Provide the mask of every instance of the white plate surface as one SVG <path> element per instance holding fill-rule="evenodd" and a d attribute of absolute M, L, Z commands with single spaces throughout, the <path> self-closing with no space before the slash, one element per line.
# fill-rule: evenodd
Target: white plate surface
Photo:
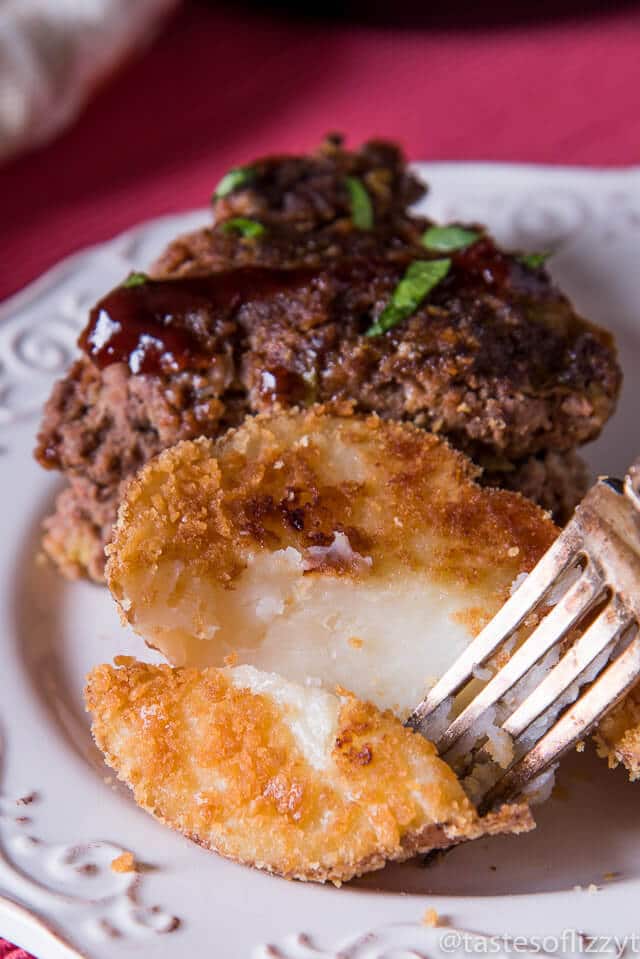
<path fill-rule="evenodd" d="M 421 924 L 425 909 L 433 907 L 455 927 L 498 936 L 558 936 L 543 943 L 547 952 L 579 953 L 582 941 L 576 933 L 625 936 L 635 930 L 640 892 L 640 785 L 629 784 L 620 770 L 609 772 L 591 751 L 570 757 L 562 767 L 560 794 L 538 812 L 538 830 L 523 838 L 506 837 L 463 846 L 428 868 L 410 864 L 385 870 L 339 890 L 279 880 L 222 860 L 161 827 L 136 807 L 125 789 L 115 785 L 92 742 L 80 695 L 88 668 L 121 652 L 144 655 L 140 642 L 122 628 L 106 591 L 86 583 L 68 584 L 36 560 L 39 523 L 50 508 L 60 482 L 36 466 L 31 455 L 40 407 L 52 384 L 69 363 L 88 307 L 131 269 L 144 268 L 170 238 L 209 219 L 206 210 L 151 222 L 64 262 L 0 308 L 0 544 L 0 932 L 45 959 L 169 956 L 311 959 L 392 959 L 490 951 L 477 940 L 461 943 Z M 634 382 L 640 375 L 640 171 L 574 170 L 517 166 L 426 164 L 418 168 L 433 187 L 424 208 L 436 218 L 486 221 L 504 243 L 530 250 L 554 250 L 551 271 L 586 315 L 616 331 L 626 380 L 619 411 L 587 455 L 594 472 L 620 472 L 640 447 L 638 389 Z M 121 849 L 131 850 L 146 869 L 138 876 L 113 874 L 108 865 Z M 519 951 L 499 940 L 490 946 L 493 955 Z M 602 943 L 600 951 L 614 952 L 613 944 Z M 518 949 L 536 951 L 536 940 Z"/>

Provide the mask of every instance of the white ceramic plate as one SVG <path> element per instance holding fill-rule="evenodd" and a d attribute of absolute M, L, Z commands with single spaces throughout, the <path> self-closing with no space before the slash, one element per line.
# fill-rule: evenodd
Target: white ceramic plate
<path fill-rule="evenodd" d="M 445 941 L 443 933 L 420 924 L 425 909 L 432 906 L 455 927 L 503 936 L 565 935 L 542 944 L 547 951 L 579 952 L 583 941 L 574 932 L 623 935 L 633 932 L 640 893 L 640 785 L 629 784 L 620 770 L 610 772 L 590 751 L 569 758 L 562 769 L 560 793 L 538 812 L 538 830 L 522 838 L 506 837 L 463 846 L 429 868 L 414 864 L 391 868 L 339 889 L 281 881 L 220 859 L 165 829 L 137 808 L 126 791 L 115 784 L 92 743 L 80 696 L 88 668 L 121 652 L 145 655 L 145 650 L 120 624 L 106 590 L 85 583 L 68 584 L 37 561 L 39 525 L 60 484 L 36 465 L 31 456 L 41 403 L 69 362 L 88 307 L 130 269 L 145 267 L 171 237 L 208 220 L 204 211 L 157 220 L 69 259 L 0 308 L 0 475 L 3 481 L 0 520 L 0 731 L 2 739 L 0 797 L 0 933 L 47 959 L 112 959 L 116 956 L 270 957 L 377 959 L 489 951 L 485 940 Z M 433 188 L 424 207 L 435 217 L 486 221 L 502 241 L 529 250 L 554 250 L 551 270 L 586 315 L 615 330 L 627 379 L 619 411 L 587 455 L 595 472 L 619 472 L 639 449 L 640 303 L 640 173 L 507 166 L 438 164 L 419 167 Z M 111 872 L 110 861 L 124 848 L 147 866 L 138 876 Z M 498 940 L 490 950 L 504 955 L 519 948 Z M 532 940 L 518 950 L 537 948 Z"/>

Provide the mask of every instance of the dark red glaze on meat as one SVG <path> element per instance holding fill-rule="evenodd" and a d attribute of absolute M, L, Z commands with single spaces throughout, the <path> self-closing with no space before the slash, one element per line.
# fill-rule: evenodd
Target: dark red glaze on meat
<path fill-rule="evenodd" d="M 211 353 L 211 341 L 220 322 L 232 318 L 241 306 L 289 295 L 301 289 L 333 284 L 336 294 L 342 286 L 361 287 L 383 280 L 390 294 L 412 260 L 430 258 L 426 250 L 416 250 L 414 255 L 396 256 L 392 262 L 381 257 L 352 257 L 338 258 L 321 267 L 282 268 L 259 266 L 246 266 L 200 276 L 152 279 L 133 285 L 121 284 L 100 300 L 90 312 L 89 321 L 77 343 L 100 370 L 115 362 L 125 362 L 133 373 L 169 373 L 187 369 L 206 369 Z M 435 293 L 435 299 L 440 302 L 446 294 L 485 288 L 508 298 L 513 277 L 520 282 L 512 288 L 515 297 L 522 290 L 531 293 L 531 278 L 526 288 L 522 282 L 530 273 L 498 249 L 490 238 L 484 237 L 465 250 L 452 254 L 450 272 Z M 297 400 L 307 395 L 292 373 L 282 367 L 268 372 L 260 391 L 277 396 L 298 392 Z M 373 311 L 365 326 L 372 324 Z"/>
<path fill-rule="evenodd" d="M 207 345 L 213 326 L 220 315 L 232 314 L 243 301 L 263 300 L 305 285 L 313 279 L 317 271 L 309 268 L 282 270 L 259 267 L 245 267 L 208 276 L 157 280 L 151 279 L 133 286 L 121 285 L 102 298 L 91 311 L 88 324 L 80 336 L 78 344 L 98 368 L 102 369 L 116 362 L 125 362 L 133 373 L 170 373 L 188 368 L 199 369 L 206 368 L 210 354 Z"/>

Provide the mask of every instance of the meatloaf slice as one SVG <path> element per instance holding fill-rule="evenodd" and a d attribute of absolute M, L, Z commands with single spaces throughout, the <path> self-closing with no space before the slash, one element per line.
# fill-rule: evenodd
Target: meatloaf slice
<path fill-rule="evenodd" d="M 102 578 L 103 556 L 123 484 L 152 456 L 181 439 L 203 435 L 215 437 L 249 413 L 315 402 L 349 402 L 355 410 L 413 422 L 442 434 L 486 468 L 488 481 L 525 490 L 563 518 L 583 492 L 584 478 L 574 447 L 595 437 L 614 408 L 621 378 L 611 336 L 579 317 L 542 268 L 500 250 L 482 227 L 472 227 L 473 242 L 445 254 L 450 261 L 447 274 L 412 312 L 381 335 L 369 335 L 412 262 L 444 258 L 420 242 L 428 221 L 411 215 L 407 207 L 423 192 L 394 145 L 373 143 L 349 154 L 334 137 L 312 156 L 269 158 L 251 165 L 214 199 L 215 226 L 174 241 L 155 267 L 155 280 L 138 274 L 105 297 L 92 312 L 81 342 L 83 353 L 46 404 L 36 455 L 43 466 L 62 471 L 71 483 L 46 526 L 45 547 L 65 573 Z M 365 189 L 371 224 L 356 226 L 349 177 Z"/>

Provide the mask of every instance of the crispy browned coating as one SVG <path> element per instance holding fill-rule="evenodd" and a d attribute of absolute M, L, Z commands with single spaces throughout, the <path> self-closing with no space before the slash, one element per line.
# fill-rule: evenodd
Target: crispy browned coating
<path fill-rule="evenodd" d="M 227 582 L 237 575 L 246 546 L 273 549 L 329 546 L 337 529 L 347 533 L 354 549 L 374 558 L 373 570 L 399 563 L 409 569 L 418 564 L 437 577 L 472 586 L 484 577 L 492 578 L 499 564 L 507 587 L 519 572 L 530 570 L 557 535 L 557 529 L 540 508 L 517 493 L 479 487 L 473 464 L 441 439 L 409 424 L 384 421 L 375 416 L 338 415 L 319 406 L 309 410 L 248 417 L 242 427 L 228 433 L 216 443 L 205 439 L 180 443 L 159 455 L 143 468 L 126 490 L 112 544 L 108 548 L 110 586 L 118 596 L 120 574 L 126 575 L 126 564 L 153 565 L 161 556 L 188 559 L 194 569 L 205 567 L 214 577 Z M 425 555 L 413 545 L 414 534 L 428 531 L 438 541 L 438 548 Z M 339 444 L 361 457 L 349 480 L 349 463 L 330 458 Z M 346 567 L 342 572 L 354 575 L 358 572 Z"/>
<path fill-rule="evenodd" d="M 322 696 L 332 701 L 335 715 L 321 758 L 307 756 L 304 743 L 289 723 L 291 706 L 281 706 L 273 695 L 253 692 L 233 679 L 234 670 L 174 669 L 129 661 L 119 669 L 103 664 L 90 673 L 86 694 L 96 742 L 120 778 L 129 784 L 138 803 L 160 820 L 195 841 L 230 858 L 291 878 L 339 882 L 381 867 L 389 860 L 404 860 L 417 853 L 449 845 L 487 833 L 526 831 L 533 825 L 526 805 L 506 806 L 497 814 L 480 819 L 451 770 L 436 754 L 434 746 L 401 725 L 397 719 L 351 697 Z"/>

